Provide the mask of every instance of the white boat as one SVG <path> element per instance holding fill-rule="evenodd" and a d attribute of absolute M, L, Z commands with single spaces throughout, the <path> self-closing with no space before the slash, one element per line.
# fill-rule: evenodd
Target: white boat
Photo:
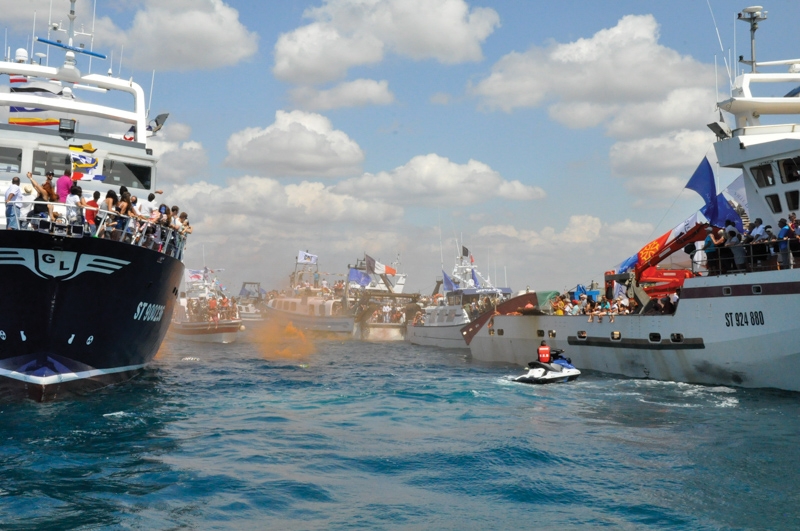
<path fill-rule="evenodd" d="M 270 300 L 266 306 L 266 317 L 282 324 L 292 323 L 296 328 L 305 331 L 352 335 L 354 327 L 354 317 L 343 289 L 341 294 L 337 294 L 335 290 L 322 285 L 316 256 L 300 251 L 294 272 L 291 276 L 291 285 L 288 291 Z"/>
<path fill-rule="evenodd" d="M 243 321 L 256 322 L 260 322 L 264 320 L 264 313 L 263 309 L 266 304 L 266 300 L 265 293 L 259 282 L 244 282 L 239 294 L 236 304 L 239 316 Z"/>
<path fill-rule="evenodd" d="M 452 274 L 448 276 L 443 270 L 443 279 L 436 284 L 430 304 L 421 309 L 419 314 L 412 319 L 407 331 L 407 340 L 413 344 L 446 348 L 469 348 L 463 337 L 461 329 L 477 316 L 476 308 L 491 309 L 506 297 L 511 296 L 511 289 L 506 287 L 494 287 L 489 279 L 483 277 L 472 260 L 462 252 L 457 258 Z M 444 285 L 443 296 L 438 290 Z"/>
<path fill-rule="evenodd" d="M 627 376 L 693 383 L 800 391 L 800 345 L 796 339 L 800 333 L 800 268 L 778 269 L 769 260 L 762 264 L 753 260 L 744 268 L 715 275 L 691 276 L 683 281 L 679 303 L 672 314 L 647 315 L 643 313 L 616 316 L 615 321 L 587 322 L 586 317 L 550 315 L 539 306 L 534 293 L 527 296 L 533 309 L 518 311 L 526 301 L 512 298 L 499 313 L 464 328 L 473 359 L 524 365 L 531 361 L 541 340 L 546 340 L 551 347 L 567 350 L 577 368 Z M 800 127 L 796 125 L 761 125 L 760 115 L 797 115 L 800 111 L 798 88 L 783 97 L 754 97 L 752 89 L 763 83 L 800 85 L 800 59 L 759 63 L 751 59 L 752 72 L 737 76 L 732 97 L 718 104 L 719 108 L 735 115 L 732 128 L 721 121 L 709 125 L 718 136 L 714 146 L 721 166 L 743 170 L 750 219 L 762 218 L 765 225 L 777 226 L 777 220 L 800 207 Z M 627 294 L 649 307 L 648 296 L 638 283 L 638 274 L 608 275 L 607 279 L 626 283 Z M 758 23 L 767 17 L 760 7 L 746 8 L 739 18 L 750 23 L 753 37 Z M 662 243 L 650 259 L 639 252 L 638 260 L 662 260 L 680 248 Z M 704 235 L 696 234 L 706 225 L 689 226 L 674 242 L 700 240 Z M 758 68 L 779 65 L 789 66 L 789 73 L 761 73 Z"/>
<path fill-rule="evenodd" d="M 180 339 L 198 342 L 227 344 L 235 342 L 242 327 L 242 321 L 239 317 L 236 307 L 231 304 L 229 299 L 222 293 L 214 282 L 207 280 L 186 283 L 186 291 L 180 294 L 179 303 L 174 314 L 170 329 L 171 334 Z"/>

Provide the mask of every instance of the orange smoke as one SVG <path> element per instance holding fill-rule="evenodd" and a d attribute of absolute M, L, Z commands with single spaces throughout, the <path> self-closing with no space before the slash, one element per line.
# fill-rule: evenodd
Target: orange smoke
<path fill-rule="evenodd" d="M 268 360 L 274 360 L 285 359 L 298 360 L 306 358 L 316 352 L 315 344 L 306 338 L 305 334 L 291 323 L 284 325 L 273 321 L 269 321 L 254 328 L 250 335 L 251 339 L 257 346 L 263 357 Z"/>

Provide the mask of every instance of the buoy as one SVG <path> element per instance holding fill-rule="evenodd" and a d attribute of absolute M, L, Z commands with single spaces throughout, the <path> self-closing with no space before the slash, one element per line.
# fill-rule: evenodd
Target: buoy
<path fill-rule="evenodd" d="M 242 325 L 244 324 L 240 325 L 239 329 L 240 331 L 244 331 L 246 329 L 244 325 Z"/>

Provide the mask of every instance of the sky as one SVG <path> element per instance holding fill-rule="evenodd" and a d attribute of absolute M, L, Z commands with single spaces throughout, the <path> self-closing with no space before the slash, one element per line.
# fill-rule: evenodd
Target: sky
<path fill-rule="evenodd" d="M 749 27 L 734 16 L 747 5 L 721 0 L 630 1 L 425 0 L 97 0 L 93 49 L 111 56 L 109 61 L 92 60 L 91 71 L 134 78 L 152 98 L 151 117 L 169 111 L 169 121 L 149 144 L 160 157 L 158 182 L 167 202 L 187 211 L 194 229 L 185 257 L 186 267 L 223 269 L 218 278 L 234 293 L 244 281 L 260 281 L 265 288 L 284 289 L 299 249 L 319 256 L 320 271 L 341 275 L 365 253 L 408 274 L 407 291 L 430 292 L 443 266 L 449 273 L 461 244 L 470 250 L 480 271 L 496 285 L 543 290 L 562 290 L 592 281 L 703 206 L 698 194 L 682 189 L 704 156 L 713 156 L 713 135 L 705 124 L 718 120 L 716 102 L 729 96 L 731 57 L 749 54 Z M 800 58 L 799 1 L 773 0 L 758 35 L 757 60 Z M 45 36 L 51 0 L 0 0 L 0 22 L 10 48 L 29 47 L 36 12 L 36 35 Z M 78 26 L 91 27 L 94 0 L 77 0 Z M 52 0 L 53 20 L 66 22 L 69 0 Z M 721 188 L 739 174 L 720 170 Z M 80 57 L 78 67 L 87 74 L 89 60 Z"/>

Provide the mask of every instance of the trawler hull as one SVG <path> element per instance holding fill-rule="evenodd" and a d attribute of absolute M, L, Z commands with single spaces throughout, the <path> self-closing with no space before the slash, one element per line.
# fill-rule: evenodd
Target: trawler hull
<path fill-rule="evenodd" d="M 685 282 L 676 312 L 672 315 L 620 315 L 611 324 L 606 317 L 602 323 L 588 322 L 585 317 L 544 315 L 496 315 L 491 326 L 483 326 L 470 341 L 471 354 L 474 360 L 522 365 L 536 359 L 536 350 L 543 339 L 552 348 L 564 349 L 577 368 L 633 377 L 692 383 L 778 389 L 800 391 L 800 346 L 796 339 L 800 333 L 800 296 L 800 269 L 693 278 Z"/>
<path fill-rule="evenodd" d="M 236 341 L 242 325 L 242 319 L 234 320 L 221 320 L 217 323 L 212 321 L 206 322 L 173 322 L 170 331 L 171 334 L 180 339 L 197 342 L 229 344 Z"/>
<path fill-rule="evenodd" d="M 354 324 L 355 320 L 353 316 L 315 316 L 307 315 L 276 309 L 268 306 L 265 314 L 266 318 L 278 323 L 286 325 L 291 324 L 297 328 L 304 331 L 313 332 L 343 334 L 352 334 L 354 329 Z"/>
<path fill-rule="evenodd" d="M 183 264 L 173 257 L 144 248 L 104 239 L 62 237 L 31 231 L 0 231 L 0 264 L 5 286 L 0 313 L 0 382 L 5 390 L 26 395 L 37 400 L 54 399 L 67 393 L 100 387 L 131 378 L 155 356 L 168 329 L 183 271 Z"/>
<path fill-rule="evenodd" d="M 458 324 L 454 325 L 430 326 L 426 325 L 408 326 L 407 333 L 407 340 L 411 343 L 417 345 L 438 347 L 441 348 L 452 348 L 467 349 L 469 348 L 464 339 L 461 330 L 464 324 Z"/>

